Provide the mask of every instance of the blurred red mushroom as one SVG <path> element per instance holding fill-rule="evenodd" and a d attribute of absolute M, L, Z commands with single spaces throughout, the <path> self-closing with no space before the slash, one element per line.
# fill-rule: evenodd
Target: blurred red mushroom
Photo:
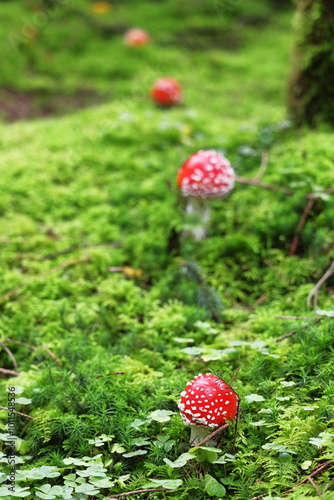
<path fill-rule="evenodd" d="M 170 77 L 161 77 L 155 81 L 151 89 L 151 97 L 161 106 L 165 107 L 169 107 L 180 104 L 182 101 L 182 90 L 180 84 L 174 79 Z"/>
<path fill-rule="evenodd" d="M 181 392 L 181 397 L 178 404 L 184 424 L 191 426 L 191 435 L 190 442 L 193 446 L 197 444 L 215 430 L 236 417 L 238 413 L 239 397 L 231 387 L 224 381 L 218 377 L 210 373 L 208 374 L 199 374 L 191 381 L 187 383 L 185 390 Z"/>
<path fill-rule="evenodd" d="M 150 40 L 150 36 L 145 30 L 138 28 L 130 28 L 124 35 L 124 41 L 126 45 L 131 46 L 141 46 L 149 44 Z"/>
<path fill-rule="evenodd" d="M 192 230 L 194 236 L 197 241 L 204 239 L 206 234 L 205 227 L 210 217 L 210 209 L 206 199 L 221 197 L 226 195 L 234 188 L 235 175 L 234 171 L 228 159 L 213 150 L 201 150 L 191 156 L 182 166 L 178 172 L 177 179 L 177 184 L 182 195 L 188 198 L 186 209 L 186 213 L 200 216 L 200 225 Z"/>

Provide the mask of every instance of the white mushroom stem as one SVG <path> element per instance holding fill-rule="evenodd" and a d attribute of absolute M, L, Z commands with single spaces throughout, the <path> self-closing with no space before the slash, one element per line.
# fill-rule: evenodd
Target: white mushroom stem
<path fill-rule="evenodd" d="M 190 444 L 191 446 L 195 446 L 207 437 L 213 430 L 212 428 L 199 426 L 191 426 Z M 216 445 L 216 441 L 215 441 L 211 439 L 211 440 L 206 443 L 207 446 L 214 446 Z"/>
<path fill-rule="evenodd" d="M 203 240 L 206 236 L 206 226 L 210 219 L 211 210 L 207 199 L 190 197 L 187 200 L 185 211 L 187 215 L 194 215 L 198 220 L 198 224 L 190 229 L 190 233 L 193 235 L 195 240 L 199 241 Z"/>

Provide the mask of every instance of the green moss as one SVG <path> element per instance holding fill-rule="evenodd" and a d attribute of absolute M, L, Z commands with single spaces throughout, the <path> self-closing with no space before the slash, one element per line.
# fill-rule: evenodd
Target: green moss
<path fill-rule="evenodd" d="M 19 385 L 31 403 L 17 403 L 17 410 L 36 418 L 17 417 L 18 455 L 29 455 L 21 469 L 56 467 L 56 477 L 42 476 L 49 485 L 63 487 L 67 475 L 83 471 L 82 458 L 103 467 L 113 486 L 99 487 L 96 499 L 141 488 L 151 479 L 184 481 L 176 491 L 156 492 L 157 498 L 208 499 L 203 476 L 210 475 L 227 488 L 226 499 L 243 500 L 261 495 L 299 500 L 316 497 L 307 484 L 288 492 L 320 463 L 333 459 L 333 445 L 323 433 L 332 433 L 333 411 L 332 357 L 334 348 L 331 316 L 316 322 L 306 303 L 307 296 L 333 260 L 334 206 L 330 190 L 334 181 L 332 135 L 325 131 L 294 131 L 284 119 L 284 85 L 291 42 L 289 13 L 272 11 L 265 1 L 252 6 L 239 3 L 221 20 L 206 2 L 172 2 L 116 3 L 102 22 L 136 24 L 151 30 L 153 45 L 134 51 L 124 46 L 120 34 L 106 39 L 88 23 L 80 23 L 65 11 L 21 48 L 15 60 L 6 60 L 2 85 L 8 82 L 18 90 L 53 92 L 60 84 L 67 93 L 85 84 L 109 96 L 105 104 L 61 117 L 1 125 L 1 231 L 0 340 L 14 355 L 20 376 L 2 379 L 1 406 L 7 406 L 7 386 Z M 240 370 L 233 384 L 241 399 L 235 447 L 232 428 L 225 431 L 219 444 L 226 463 L 214 464 L 189 460 L 184 467 L 170 469 L 163 459 L 174 460 L 188 450 L 189 430 L 183 426 L 177 408 L 178 395 L 197 373 L 214 372 L 229 382 L 240 365 Z M 181 233 L 192 222 L 183 215 L 183 204 L 175 185 L 175 174 L 184 160 L 201 147 L 222 150 L 231 160 L 239 176 L 256 177 L 265 150 L 269 159 L 261 181 L 294 191 L 293 195 L 238 183 L 227 199 L 211 200 L 212 214 L 206 239 L 198 243 Z M 147 95 L 153 79 L 162 73 L 177 76 L 184 87 L 185 105 L 169 110 L 157 109 Z M 310 192 L 319 195 L 301 233 L 296 255 L 287 255 Z M 31 15 L 27 5 L 16 2 L 1 6 L 13 31 L 22 16 Z M 240 41 L 238 46 L 217 48 L 217 29 L 226 27 Z M 332 312 L 332 277 L 320 290 L 318 308 Z M 30 487 L 28 500 L 33 499 L 42 483 L 25 477 L 19 484 Z M 0 357 L 2 367 L 14 371 L 13 358 L 2 347 Z M 330 482 L 331 466 L 316 478 L 322 492 Z M 5 432 L 7 412 L 0 410 L 1 432 Z M 88 13 L 89 3 L 76 1 L 74 7 Z M 150 417 L 155 410 L 164 410 L 162 421 Z M 253 25 L 270 13 L 269 22 Z M 203 45 L 194 52 L 196 40 Z M 330 500 L 330 490 L 321 496 Z"/>

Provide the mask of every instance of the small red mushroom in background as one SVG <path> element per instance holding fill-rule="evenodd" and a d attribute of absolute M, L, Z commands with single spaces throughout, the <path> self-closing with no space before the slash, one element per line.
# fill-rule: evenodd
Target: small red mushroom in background
<path fill-rule="evenodd" d="M 150 36 L 145 30 L 138 28 L 130 28 L 124 35 L 124 41 L 126 45 L 131 46 L 141 46 L 146 45 L 150 43 Z"/>
<path fill-rule="evenodd" d="M 217 428 L 234 419 L 238 413 L 239 397 L 231 387 L 224 381 L 215 375 L 209 373 L 207 374 L 199 374 L 191 381 L 187 383 L 185 390 L 180 393 L 181 397 L 178 404 L 184 424 L 191 426 L 191 431 L 190 444 L 195 445 L 205 438 Z"/>
<path fill-rule="evenodd" d="M 188 197 L 186 208 L 186 213 L 191 214 L 197 214 L 200 218 L 200 226 L 193 229 L 192 232 L 197 241 L 204 239 L 206 235 L 205 226 L 209 220 L 210 216 L 210 209 L 206 199 L 221 197 L 230 193 L 234 186 L 235 176 L 234 170 L 231 165 L 228 159 L 213 150 L 200 150 L 189 158 L 178 171 L 177 180 L 177 184 L 183 196 Z"/>
<path fill-rule="evenodd" d="M 182 90 L 180 84 L 174 79 L 170 77 L 161 77 L 156 80 L 151 89 L 151 96 L 153 100 L 157 102 L 160 106 L 165 107 L 169 107 L 177 105 L 181 103 L 183 98 L 182 95 Z"/>

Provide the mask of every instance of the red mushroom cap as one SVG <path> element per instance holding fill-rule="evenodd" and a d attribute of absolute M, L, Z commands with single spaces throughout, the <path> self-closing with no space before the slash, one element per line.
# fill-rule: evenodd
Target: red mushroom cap
<path fill-rule="evenodd" d="M 201 150 L 194 154 L 183 164 L 178 173 L 177 180 L 177 184 L 181 192 L 185 196 L 191 196 L 205 198 L 211 198 L 223 196 L 230 192 L 234 186 L 235 173 L 228 159 L 213 150 Z"/>
<path fill-rule="evenodd" d="M 185 389 L 182 393 L 178 405 L 183 420 L 186 425 L 207 427 L 214 428 L 219 427 L 226 423 L 226 420 L 231 420 L 235 418 L 238 412 L 239 397 L 228 384 L 218 377 L 212 374 L 200 374 L 187 384 Z"/>
<path fill-rule="evenodd" d="M 156 102 L 165 107 L 176 105 L 181 103 L 182 99 L 182 90 L 180 85 L 175 79 L 168 77 L 163 77 L 156 80 L 151 90 L 151 96 Z"/>
<path fill-rule="evenodd" d="M 126 45 L 133 46 L 138 46 L 147 45 L 150 41 L 150 37 L 148 33 L 144 30 L 139 28 L 131 28 L 125 33 L 124 37 L 124 41 Z"/>

